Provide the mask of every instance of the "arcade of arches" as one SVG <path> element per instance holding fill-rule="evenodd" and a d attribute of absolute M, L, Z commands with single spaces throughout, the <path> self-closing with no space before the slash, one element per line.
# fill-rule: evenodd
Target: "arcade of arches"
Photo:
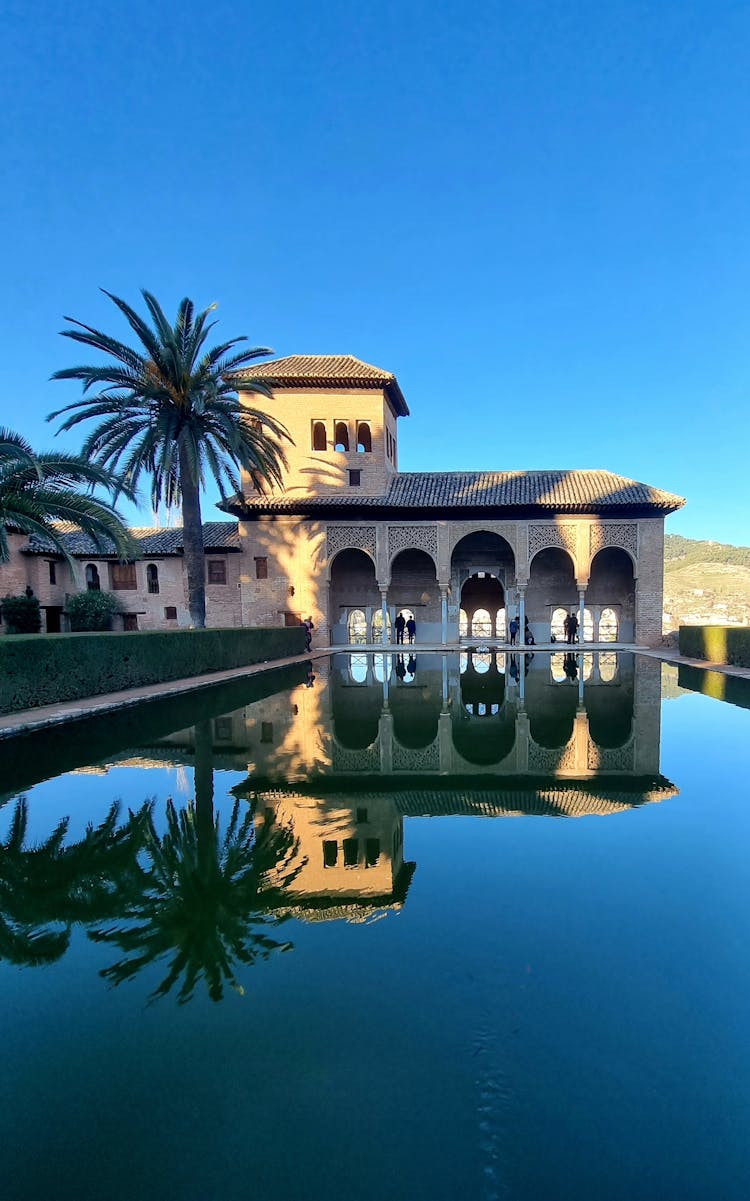
<path fill-rule="evenodd" d="M 399 613 L 406 620 L 413 616 L 416 626 L 416 643 L 447 644 L 463 639 L 507 642 L 510 623 L 514 617 L 536 645 L 568 641 L 568 616 L 574 613 L 578 627 L 574 641 L 588 643 L 632 643 L 636 639 L 637 583 L 632 554 L 617 545 L 600 548 L 581 569 L 569 548 L 545 545 L 529 556 L 528 564 L 520 568 L 511 541 L 495 531 L 473 530 L 456 540 L 443 572 L 438 565 L 441 555 L 413 545 L 399 550 L 385 567 L 377 568 L 381 557 L 374 548 L 346 547 L 333 555 L 328 570 L 328 618 L 333 645 L 394 643 L 399 640 Z M 415 527 L 415 541 L 422 532 Z"/>

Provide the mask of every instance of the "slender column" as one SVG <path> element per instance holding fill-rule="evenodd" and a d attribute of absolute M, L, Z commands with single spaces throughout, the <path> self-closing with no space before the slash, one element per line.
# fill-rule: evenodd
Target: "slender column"
<path fill-rule="evenodd" d="M 442 656 L 442 707 L 441 711 L 446 712 L 448 703 L 448 665 L 446 656 Z"/>
<path fill-rule="evenodd" d="M 584 704 L 584 658 L 582 654 L 579 654 L 578 659 L 578 704 L 579 708 L 582 708 Z"/>
<path fill-rule="evenodd" d="M 383 679 L 382 683 L 383 709 L 387 710 L 389 706 L 389 688 L 390 666 L 390 656 L 384 653 L 383 656 Z"/>
<path fill-rule="evenodd" d="M 519 619 L 519 632 L 518 641 L 521 646 L 525 645 L 524 633 L 525 631 L 525 587 L 520 585 L 518 590 L 519 594 Z"/>
<path fill-rule="evenodd" d="M 519 702 L 521 707 L 524 707 L 525 697 L 525 672 L 526 662 L 524 654 L 519 654 Z"/>
<path fill-rule="evenodd" d="M 441 637 L 442 643 L 444 646 L 447 642 L 448 608 L 448 591 L 447 586 L 440 585 L 441 601 Z"/>
<path fill-rule="evenodd" d="M 585 587 L 579 586 L 579 613 L 578 617 L 579 623 L 579 643 L 583 645 L 584 639 L 584 619 L 585 597 Z"/>
<path fill-rule="evenodd" d="M 382 629 L 381 640 L 383 645 L 387 645 L 389 641 L 388 636 L 388 631 L 387 620 L 388 616 L 387 605 L 387 589 L 381 587 L 381 609 Z"/>

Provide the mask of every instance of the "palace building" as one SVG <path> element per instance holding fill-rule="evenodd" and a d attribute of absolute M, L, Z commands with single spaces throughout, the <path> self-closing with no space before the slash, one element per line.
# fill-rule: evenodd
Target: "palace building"
<path fill-rule="evenodd" d="M 527 622 L 537 644 L 562 639 L 565 614 L 576 611 L 583 641 L 654 645 L 661 641 L 664 518 L 684 504 L 683 498 L 603 470 L 404 472 L 398 470 L 398 425 L 410 412 L 395 375 L 350 356 L 295 355 L 254 366 L 246 376 L 263 380 L 273 390 L 273 399 L 246 393 L 250 406 L 273 414 L 291 434 L 284 488 L 261 494 L 243 477 L 243 492 L 222 506 L 233 519 L 205 524 L 208 626 L 279 626 L 313 616 L 318 644 L 380 644 L 394 640 L 397 614 L 415 619 L 417 644 L 453 645 L 462 637 L 504 640 L 511 617 Z M 65 603 L 72 592 L 103 588 L 117 593 L 122 611 L 117 624 L 126 629 L 175 628 L 189 624 L 181 529 L 138 529 L 141 560 L 120 565 L 113 553 L 103 554 L 78 532 L 66 536 L 77 571 L 40 539 L 10 532 L 11 561 L 0 568 L 0 595 L 31 588 L 39 598 L 48 632 L 67 628 Z"/>
<path fill-rule="evenodd" d="M 273 389 L 273 400 L 251 394 L 249 403 L 282 421 L 293 438 L 284 490 L 261 494 L 245 479 L 242 494 L 223 506 L 238 518 L 244 565 L 241 587 L 242 624 L 267 625 L 311 615 L 317 628 L 328 631 L 332 644 L 393 642 L 396 615 L 414 616 L 417 643 L 452 644 L 462 636 L 503 639 L 511 616 L 527 621 L 537 643 L 562 638 L 565 613 L 576 610 L 584 640 L 656 645 L 661 640 L 664 518 L 685 503 L 680 497 L 603 470 L 444 472 L 401 472 L 398 468 L 398 424 L 410 411 L 394 375 L 350 356 L 294 356 L 254 366 L 247 376 L 261 379 Z"/>

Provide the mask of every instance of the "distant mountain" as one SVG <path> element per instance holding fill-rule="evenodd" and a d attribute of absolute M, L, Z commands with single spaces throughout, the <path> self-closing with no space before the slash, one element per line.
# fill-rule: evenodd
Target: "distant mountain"
<path fill-rule="evenodd" d="M 711 541 L 689 539 L 679 535 L 667 534 L 665 538 L 665 567 L 663 628 L 666 633 L 683 624 L 727 624 L 750 625 L 750 547 L 738 547 Z"/>

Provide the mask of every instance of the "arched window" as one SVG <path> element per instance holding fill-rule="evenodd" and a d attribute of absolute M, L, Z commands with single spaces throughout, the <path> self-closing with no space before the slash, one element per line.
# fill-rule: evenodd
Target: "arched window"
<path fill-rule="evenodd" d="M 553 682 L 560 683 L 566 679 L 565 662 L 565 655 L 561 652 L 555 652 L 550 657 L 550 670 Z"/>
<path fill-rule="evenodd" d="M 591 612 L 588 608 L 584 608 L 584 616 L 583 641 L 586 642 L 593 642 L 593 616 Z M 581 640 L 579 635 L 579 641 Z"/>
<path fill-rule="evenodd" d="M 459 656 L 459 669 L 461 676 L 467 671 L 468 663 L 468 656 L 467 652 L 461 652 Z"/>
<path fill-rule="evenodd" d="M 459 612 L 459 634 L 462 638 L 468 635 L 468 618 L 466 612 L 462 607 Z"/>
<path fill-rule="evenodd" d="M 325 424 L 321 421 L 314 421 L 312 425 L 312 449 L 315 451 L 325 451 L 327 448 L 327 442 Z"/>
<path fill-rule="evenodd" d="M 362 610 L 356 609 L 349 612 L 348 623 L 348 634 L 350 644 L 365 644 L 367 640 L 367 623 L 365 614 Z"/>
<path fill-rule="evenodd" d="M 553 611 L 551 622 L 551 634 L 555 641 L 565 642 L 566 640 L 564 622 L 569 612 L 564 608 L 558 608 Z"/>
<path fill-rule="evenodd" d="M 160 590 L 159 584 L 158 567 L 153 563 L 147 565 L 146 575 L 147 577 L 147 589 L 149 594 L 158 594 Z"/>
<path fill-rule="evenodd" d="M 492 656 L 489 652 L 480 652 L 472 654 L 471 660 L 474 671 L 478 674 L 484 674 L 488 672 L 490 668 Z"/>
<path fill-rule="evenodd" d="M 584 681 L 590 680 L 593 670 L 593 661 L 594 657 L 592 652 L 587 652 L 582 657 L 583 661 L 582 666 L 582 676 Z"/>
<path fill-rule="evenodd" d="M 617 617 L 613 609 L 608 607 L 602 610 L 599 622 L 599 630 L 598 641 L 603 642 L 616 642 L 618 633 L 618 622 Z"/>
<path fill-rule="evenodd" d="M 479 609 L 474 612 L 472 620 L 472 636 L 485 638 L 492 637 L 493 629 L 493 624 L 489 612 L 485 609 Z"/>
<path fill-rule="evenodd" d="M 382 609 L 378 608 L 373 611 L 372 626 L 372 641 L 378 643 L 382 642 L 383 624 Z M 387 632 L 386 637 L 389 643 L 391 639 L 391 622 L 390 613 L 386 610 L 386 628 Z"/>
<path fill-rule="evenodd" d="M 92 591 L 100 591 L 100 579 L 98 569 L 96 565 L 90 563 L 86 565 L 85 574 L 87 590 Z"/>
<path fill-rule="evenodd" d="M 506 638 L 506 612 L 505 608 L 501 608 L 496 615 L 495 630 L 495 636 L 504 642 Z"/>
<path fill-rule="evenodd" d="M 361 453 L 372 453 L 372 439 L 369 424 L 365 422 L 359 422 L 357 430 L 357 451 Z"/>
<path fill-rule="evenodd" d="M 349 433 L 348 428 L 345 422 L 335 422 L 334 436 L 335 450 L 341 452 L 348 452 L 350 448 L 349 443 Z"/>
<path fill-rule="evenodd" d="M 603 652 L 599 654 L 599 676 L 602 683 L 608 683 L 613 681 L 617 672 L 617 657 L 615 652 Z"/>
<path fill-rule="evenodd" d="M 374 656 L 373 661 L 374 676 L 377 681 L 383 683 L 386 679 L 390 680 L 392 667 L 392 656 L 380 654 Z"/>
<path fill-rule="evenodd" d="M 366 683 L 367 677 L 367 656 L 364 654 L 351 654 L 349 658 L 349 670 L 352 681 L 359 684 Z"/>

